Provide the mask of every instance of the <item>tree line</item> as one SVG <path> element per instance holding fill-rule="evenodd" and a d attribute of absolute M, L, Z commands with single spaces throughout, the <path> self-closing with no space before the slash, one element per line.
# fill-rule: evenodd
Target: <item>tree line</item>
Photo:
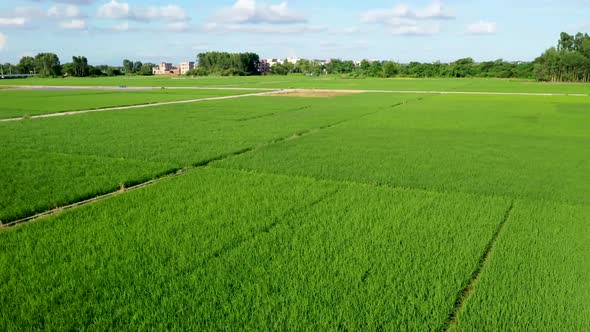
<path fill-rule="evenodd" d="M 468 77 L 524 78 L 534 78 L 534 63 L 526 62 L 509 62 L 500 60 L 477 63 L 471 58 L 460 59 L 451 63 L 442 63 L 438 62 L 428 63 L 412 62 L 408 64 L 403 64 L 391 61 L 372 61 L 364 60 L 358 63 L 349 60 L 333 59 L 325 61 L 301 59 L 296 63 L 285 62 L 266 67 L 261 65 L 260 57 L 254 53 L 242 53 L 209 52 L 197 54 L 198 67 L 186 74 L 190 76 L 207 76 L 211 75 L 232 76 L 255 75 L 267 74 L 276 75 L 301 74 L 310 75 L 335 74 L 350 77 L 380 77 L 384 78 L 401 77 L 432 78 L 441 77 L 453 77 L 457 78 Z"/>
<path fill-rule="evenodd" d="M 572 35 L 562 32 L 556 48 L 552 47 L 547 50 L 539 57 L 535 61 L 534 75 L 539 80 L 557 82 L 581 82 L 586 83 L 590 82 L 590 37 L 586 32 L 585 34 L 579 33 Z"/>
<path fill-rule="evenodd" d="M 41 77 L 61 77 L 65 76 L 76 77 L 120 76 L 121 75 L 152 75 L 152 68 L 155 64 L 138 61 L 123 60 L 123 66 L 117 66 L 101 65 L 95 66 L 89 65 L 88 60 L 85 56 L 73 56 L 71 62 L 61 64 L 59 57 L 54 53 L 40 53 L 35 56 L 24 56 L 20 59 L 19 63 L 14 65 L 9 63 L 1 64 L 1 69 L 4 74 L 35 74 Z"/>
<path fill-rule="evenodd" d="M 206 76 L 210 75 L 233 76 L 256 75 L 266 74 L 277 75 L 299 74 L 312 75 L 330 74 L 351 77 L 378 77 L 453 78 L 474 77 L 535 79 L 541 81 L 564 82 L 590 82 L 590 36 L 586 33 L 578 33 L 572 36 L 562 31 L 556 47 L 551 47 L 532 62 L 509 62 L 501 59 L 494 61 L 476 62 L 471 58 L 465 58 L 449 63 L 436 62 L 432 63 L 411 62 L 406 64 L 389 61 L 372 61 L 364 60 L 358 63 L 348 60 L 334 59 L 323 61 L 302 59 L 295 63 L 286 62 L 275 64 L 271 67 L 265 64 L 256 53 L 205 52 L 197 55 L 197 67 L 186 74 L 192 76 Z M 8 64 L 0 65 L 4 74 L 36 74 L 43 77 L 71 76 L 75 77 L 133 75 L 152 75 L 152 68 L 155 64 L 125 59 L 120 67 L 104 65 L 96 66 L 89 65 L 86 56 L 73 56 L 72 61 L 62 65 L 57 55 L 53 53 L 39 53 L 35 57 L 23 56 L 17 65 Z"/>
<path fill-rule="evenodd" d="M 270 69 L 270 74 L 283 75 L 297 73 L 309 75 L 336 74 L 351 77 L 379 77 L 383 78 L 402 77 L 427 78 L 437 78 L 452 77 L 456 78 L 473 77 L 518 78 L 533 78 L 533 63 L 521 62 L 509 62 L 500 60 L 477 63 L 471 58 L 464 58 L 451 63 L 442 63 L 438 62 L 428 63 L 412 62 L 408 64 L 403 64 L 392 61 L 375 61 L 363 60 L 359 63 L 337 59 L 332 59 L 326 62 L 310 60 L 301 60 L 295 64 L 287 62 L 273 65 Z"/>
<path fill-rule="evenodd" d="M 197 54 L 197 67 L 189 72 L 188 75 L 208 76 L 209 75 L 234 76 L 244 76 L 259 75 L 260 73 L 259 69 L 260 59 L 258 54 L 249 52 L 245 53 L 211 52 L 206 52 Z"/>

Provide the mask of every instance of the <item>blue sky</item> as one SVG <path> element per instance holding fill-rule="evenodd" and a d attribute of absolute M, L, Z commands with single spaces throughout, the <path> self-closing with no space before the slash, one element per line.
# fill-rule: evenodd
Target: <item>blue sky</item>
<path fill-rule="evenodd" d="M 331 58 L 396 60 L 401 62 L 418 61 L 450 61 L 469 56 L 477 60 L 532 60 L 548 47 L 555 44 L 560 32 L 590 32 L 590 0 L 506 0 L 484 1 L 451 0 L 400 1 L 252 0 L 221 0 L 217 1 L 189 0 L 160 1 L 152 0 L 1 0 L 0 5 L 0 62 L 16 62 L 24 55 L 33 55 L 39 52 L 56 52 L 65 63 L 74 55 L 86 55 L 92 64 L 120 64 L 124 58 L 152 62 L 193 60 L 198 52 L 217 50 L 234 52 L 252 51 L 264 58 L 297 57 L 323 59 Z"/>

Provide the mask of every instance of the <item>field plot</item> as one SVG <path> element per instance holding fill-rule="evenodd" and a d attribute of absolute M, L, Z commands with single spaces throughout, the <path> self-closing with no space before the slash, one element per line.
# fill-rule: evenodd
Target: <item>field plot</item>
<path fill-rule="evenodd" d="M 480 96 L 430 96 L 419 102 L 412 102 L 347 123 L 298 140 L 266 147 L 254 153 L 218 162 L 220 166 L 337 180 L 354 181 L 448 192 L 458 191 L 532 199 L 555 200 L 574 203 L 590 203 L 590 162 L 590 134 L 587 124 L 590 120 L 590 99 L 548 97 Z"/>
<path fill-rule="evenodd" d="M 498 241 L 493 256 L 471 298 L 466 304 L 464 314 L 459 317 L 459 323 L 456 330 L 463 331 L 495 331 L 518 330 L 553 331 L 587 331 L 590 327 L 590 307 L 587 302 L 590 291 L 590 262 L 588 258 L 590 254 L 590 208 L 586 206 L 576 206 L 546 203 L 533 202 L 517 204 L 506 227 L 504 235 Z"/>
<path fill-rule="evenodd" d="M 384 95 L 380 97 L 358 94 L 331 98 L 314 99 L 285 97 L 280 99 L 261 97 L 190 104 L 69 116 L 63 118 L 41 119 L 0 124 L 0 159 L 5 160 L 1 167 L 3 172 L 13 176 L 0 178 L 0 196 L 3 197 L 0 212 L 0 220 L 7 221 L 30 215 L 32 211 L 40 212 L 65 202 L 72 202 L 99 193 L 106 193 L 125 184 L 136 183 L 146 179 L 148 174 L 163 174 L 278 140 L 382 110 L 408 97 L 401 95 Z M 19 151 L 40 152 L 35 159 L 22 159 Z M 64 155 L 64 159 L 54 158 L 55 154 Z M 140 163 L 146 163 L 145 169 L 139 170 Z M 52 168 L 61 170 L 52 174 Z M 96 174 L 105 174 L 98 179 Z M 96 160 L 106 160 L 102 164 Z M 128 168 L 124 165 L 136 165 Z"/>
<path fill-rule="evenodd" d="M 168 101 L 187 100 L 212 97 L 243 94 L 248 92 L 244 91 L 206 90 L 157 90 L 135 91 L 67 90 L 44 91 L 30 90 L 5 90 L 0 92 L 0 118 L 9 118 L 43 114 L 92 109 L 143 104 Z"/>
<path fill-rule="evenodd" d="M 509 204 L 506 200 L 461 194 L 446 195 L 412 190 L 396 190 L 280 176 L 272 176 L 217 169 L 201 169 L 180 177 L 45 220 L 3 233 L 0 245 L 0 279 L 7 281 L 0 286 L 3 308 L 0 324 L 3 330 L 22 328 L 51 328 L 142 329 L 155 326 L 184 329 L 370 329 L 391 328 L 430 330 L 442 328 L 453 307 L 456 295 L 466 283 L 478 262 L 479 255 L 502 220 Z"/>

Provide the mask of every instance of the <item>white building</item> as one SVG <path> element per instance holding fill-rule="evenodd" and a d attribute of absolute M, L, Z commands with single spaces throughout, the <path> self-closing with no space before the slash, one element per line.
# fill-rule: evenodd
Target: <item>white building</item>
<path fill-rule="evenodd" d="M 266 59 L 266 61 L 270 67 L 274 67 L 273 66 L 278 64 L 282 64 L 285 62 L 279 59 Z"/>
<path fill-rule="evenodd" d="M 290 57 L 286 59 L 286 62 L 293 64 L 296 64 L 302 59 L 294 57 Z"/>
<path fill-rule="evenodd" d="M 195 68 L 195 63 L 193 62 L 181 62 L 179 65 L 179 70 L 181 75 L 183 75 L 187 73 L 189 71 Z"/>
<path fill-rule="evenodd" d="M 167 63 L 163 62 L 159 64 L 161 65 L 152 68 L 152 73 L 155 75 L 162 75 L 169 74 L 172 69 L 172 65 L 171 63 Z"/>

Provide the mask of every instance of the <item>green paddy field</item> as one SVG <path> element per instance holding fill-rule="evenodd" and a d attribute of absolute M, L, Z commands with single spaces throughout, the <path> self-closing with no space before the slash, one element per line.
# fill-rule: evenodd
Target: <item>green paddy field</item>
<path fill-rule="evenodd" d="M 590 323 L 590 85 L 478 79 L 409 80 L 318 78 L 290 76 L 250 78 L 133 78 L 0 80 L 0 85 L 90 86 L 86 89 L 0 89 L 0 281 L 0 330 L 159 330 L 526 331 L 589 331 Z M 236 98 L 40 118 L 31 115 L 236 95 Z M 273 95 L 239 96 L 255 92 L 230 88 L 363 90 L 322 93 L 307 91 Z M 118 86 L 190 88 L 141 90 L 103 89 Z M 69 206 L 96 197 L 92 203 Z"/>

